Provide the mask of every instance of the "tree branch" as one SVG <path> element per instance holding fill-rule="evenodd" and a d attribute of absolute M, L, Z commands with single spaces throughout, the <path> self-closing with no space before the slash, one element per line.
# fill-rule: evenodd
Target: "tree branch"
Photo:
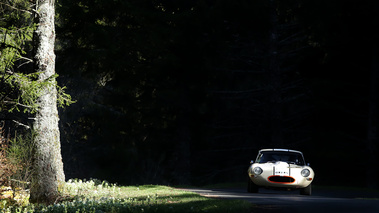
<path fill-rule="evenodd" d="M 12 120 L 13 122 L 20 126 L 22 126 L 26 128 L 26 129 L 30 129 L 30 126 L 23 124 L 15 120 Z"/>
<path fill-rule="evenodd" d="M 19 68 L 24 65 L 29 63 L 33 63 L 33 60 L 32 59 L 21 56 L 20 55 L 20 59 L 22 59 L 26 60 L 26 61 L 18 66 L 16 67 Z"/>
<path fill-rule="evenodd" d="M 21 52 L 23 51 L 21 49 L 16 47 L 12 45 L 7 44 L 3 42 L 3 44 L 2 42 L 0 46 L 1 50 L 3 48 L 12 48 L 17 50 Z"/>
<path fill-rule="evenodd" d="M 7 6 L 11 8 L 19 11 L 24 12 L 31 14 L 33 13 L 31 12 L 30 11 L 18 8 L 6 3 L 2 2 L 0 2 L 0 4 Z"/>
<path fill-rule="evenodd" d="M 19 106 L 20 106 L 31 109 L 33 107 L 22 104 L 12 101 L 3 101 L 3 103 L 8 104 L 13 104 Z"/>

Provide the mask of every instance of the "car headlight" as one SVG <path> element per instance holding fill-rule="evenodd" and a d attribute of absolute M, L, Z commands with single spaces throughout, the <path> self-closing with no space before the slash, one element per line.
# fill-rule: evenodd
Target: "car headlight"
<path fill-rule="evenodd" d="M 253 173 L 256 175 L 260 175 L 263 171 L 260 167 L 256 167 L 253 169 Z"/>
<path fill-rule="evenodd" d="M 301 175 L 304 177 L 308 177 L 310 174 L 310 170 L 308 169 L 304 169 L 301 171 Z"/>

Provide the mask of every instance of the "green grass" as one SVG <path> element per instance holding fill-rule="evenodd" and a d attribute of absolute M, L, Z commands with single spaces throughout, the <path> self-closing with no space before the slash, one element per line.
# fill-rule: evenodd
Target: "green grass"
<path fill-rule="evenodd" d="M 87 181 L 82 181 L 71 181 L 67 182 L 62 192 L 66 198 L 71 198 L 49 206 L 28 204 L 24 206 L 12 206 L 4 207 L 1 212 L 36 212 L 79 213 L 83 212 L 96 213 L 113 213 L 120 212 L 141 213 L 160 212 L 165 213 L 184 212 L 182 213 L 193 212 L 224 213 L 228 212 L 232 213 L 236 212 L 241 213 L 250 211 L 253 205 L 248 202 L 240 200 L 217 199 L 204 197 L 192 192 L 182 190 L 167 186 L 155 185 L 129 186 L 119 186 L 95 180 Z"/>

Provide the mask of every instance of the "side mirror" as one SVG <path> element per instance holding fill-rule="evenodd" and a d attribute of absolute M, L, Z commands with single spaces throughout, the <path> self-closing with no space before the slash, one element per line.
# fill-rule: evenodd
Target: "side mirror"
<path fill-rule="evenodd" d="M 251 159 L 250 164 L 253 164 L 255 162 L 252 160 Z"/>
<path fill-rule="evenodd" d="M 310 163 L 305 164 L 308 166 L 310 166 Z"/>

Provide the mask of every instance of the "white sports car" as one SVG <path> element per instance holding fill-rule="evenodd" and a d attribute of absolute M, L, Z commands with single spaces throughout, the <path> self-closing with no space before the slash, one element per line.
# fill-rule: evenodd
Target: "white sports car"
<path fill-rule="evenodd" d="M 294 150 L 284 149 L 261 149 L 259 152 L 255 162 L 252 161 L 248 171 L 248 192 L 255 193 L 259 192 L 259 187 L 290 189 L 300 189 L 300 195 L 311 195 L 311 184 L 314 178 L 314 172 L 308 163 L 306 165 L 302 152 Z"/>

